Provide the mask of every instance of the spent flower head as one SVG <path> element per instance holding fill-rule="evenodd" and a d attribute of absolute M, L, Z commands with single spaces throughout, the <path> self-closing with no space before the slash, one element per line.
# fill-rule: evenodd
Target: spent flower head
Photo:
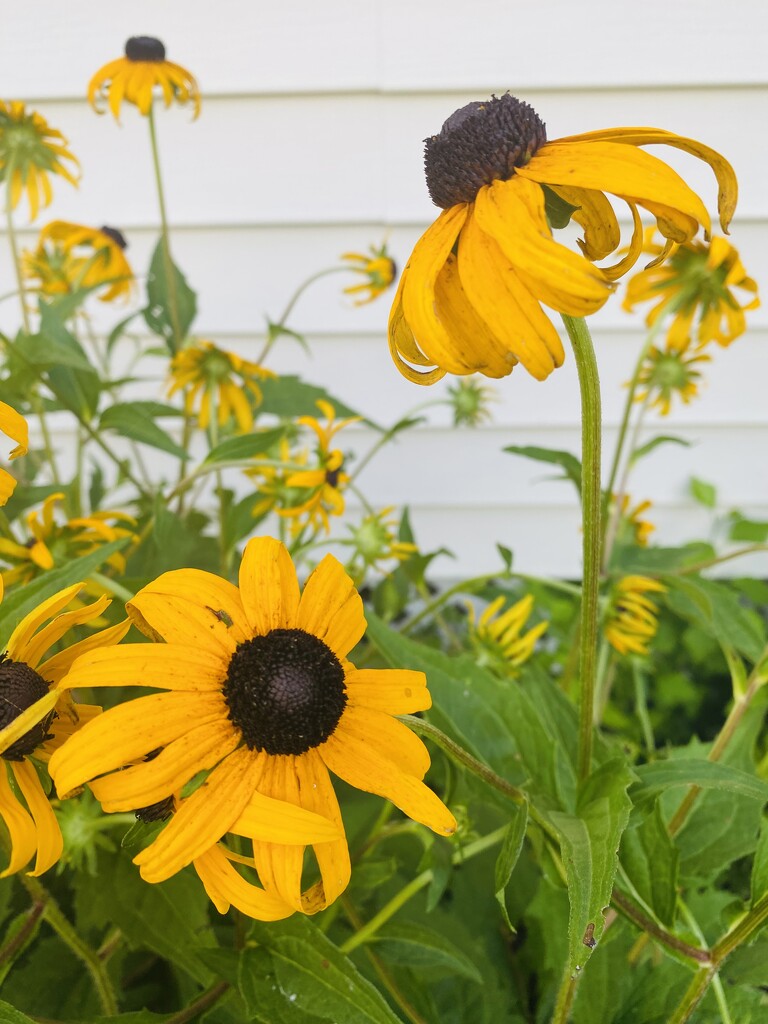
<path fill-rule="evenodd" d="M 102 66 L 92 78 L 88 87 L 88 100 L 97 113 L 105 113 L 105 104 L 118 120 L 123 100 L 132 103 L 145 117 L 150 114 L 156 90 L 160 93 L 167 108 L 174 102 L 183 105 L 191 102 L 194 106 L 194 118 L 198 116 L 200 109 L 200 93 L 195 77 L 182 66 L 166 60 L 166 52 L 164 44 L 156 38 L 147 36 L 130 37 L 125 44 L 125 55 Z"/>
<path fill-rule="evenodd" d="M 355 252 L 342 253 L 341 259 L 349 264 L 349 269 L 366 278 L 363 282 L 345 288 L 343 293 L 356 296 L 355 305 L 362 305 L 373 301 L 391 286 L 396 276 L 397 270 L 396 264 L 387 251 L 387 246 L 385 242 L 380 248 L 372 246 L 369 255 Z"/>
<path fill-rule="evenodd" d="M 106 226 L 94 228 L 63 221 L 53 221 L 42 228 L 36 249 L 23 254 L 23 272 L 33 288 L 48 297 L 69 294 L 83 288 L 106 288 L 98 297 L 104 302 L 131 297 L 134 281 L 133 272 L 124 254 L 128 244 L 119 229 Z"/>
<path fill-rule="evenodd" d="M 745 311 L 758 308 L 757 284 L 746 272 L 736 249 L 724 237 L 716 236 L 709 242 L 691 239 L 675 247 L 664 264 L 658 264 L 663 247 L 655 242 L 653 229 L 649 229 L 645 236 L 644 251 L 656 257 L 650 265 L 629 279 L 623 305 L 630 312 L 638 303 L 654 302 L 646 317 L 646 323 L 651 326 L 661 317 L 671 313 L 673 318 L 666 337 L 666 350 L 682 352 L 691 347 L 702 347 L 714 341 L 725 347 L 746 330 Z"/>
<path fill-rule="evenodd" d="M 667 164 L 639 147 L 662 143 L 685 151 L 711 164 L 720 185 L 720 217 L 725 231 L 735 208 L 737 189 L 734 171 L 722 156 L 696 141 L 654 128 L 618 128 L 595 131 L 548 142 L 543 122 L 529 105 L 509 95 L 466 105 L 449 117 L 439 133 L 425 141 L 426 185 L 441 214 L 416 245 L 401 278 L 389 320 L 389 349 L 399 370 L 411 381 L 429 385 L 447 373 L 462 375 L 478 372 L 496 378 L 508 375 L 519 361 L 539 381 L 563 363 L 564 352 L 557 330 L 542 306 L 577 318 L 593 313 L 607 301 L 615 280 L 630 269 L 642 250 L 643 233 L 638 207 L 654 215 L 669 247 L 693 239 L 700 227 L 709 232 L 711 219 L 702 201 Z M 580 254 L 555 241 L 547 218 L 553 209 L 551 200 L 574 209 L 573 218 L 584 230 Z M 633 218 L 634 229 L 629 253 L 611 268 L 594 265 L 614 253 L 621 244 L 619 225 L 608 195 L 625 201 Z"/>
<path fill-rule="evenodd" d="M 61 132 L 49 126 L 45 118 L 36 111 L 28 111 L 21 101 L 0 101 L 0 182 L 4 182 L 8 191 L 11 209 L 15 209 L 25 193 L 28 200 L 31 220 L 35 219 L 40 207 L 49 205 L 53 197 L 50 175 L 57 175 L 77 187 L 79 175 L 79 163 L 68 148 L 68 142 Z"/>

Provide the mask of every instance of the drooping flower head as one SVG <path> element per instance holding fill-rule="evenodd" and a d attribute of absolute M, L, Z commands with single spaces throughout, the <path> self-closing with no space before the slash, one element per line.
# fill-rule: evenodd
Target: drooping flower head
<path fill-rule="evenodd" d="M 25 419 L 10 406 L 4 402 L 0 402 L 0 431 L 15 442 L 16 446 L 11 451 L 9 457 L 12 460 L 27 453 L 28 447 L 28 427 Z M 0 506 L 5 505 L 15 489 L 16 481 L 6 470 L 0 468 Z"/>
<path fill-rule="evenodd" d="M 29 203 L 30 220 L 35 220 L 40 206 L 48 206 L 54 197 L 49 175 L 59 175 L 75 187 L 78 183 L 78 162 L 68 148 L 67 139 L 57 130 L 50 127 L 44 117 L 35 111 L 28 111 L 23 103 L 18 101 L 7 102 L 0 100 L 0 179 L 9 189 L 11 208 L 15 210 L 25 192 Z"/>
<path fill-rule="evenodd" d="M 113 708 L 85 727 L 51 758 L 51 773 L 62 797 L 87 781 L 107 812 L 139 809 L 174 797 L 176 810 L 156 839 L 134 859 L 146 881 L 160 882 L 192 862 L 221 913 L 231 904 L 256 917 L 274 915 L 276 898 L 284 916 L 295 911 L 313 913 L 334 901 L 349 881 L 350 865 L 340 812 L 328 772 L 332 772 L 356 788 L 388 798 L 412 818 L 447 836 L 457 827 L 452 814 L 422 781 L 430 761 L 423 743 L 393 716 L 427 709 L 431 703 L 422 672 L 356 669 L 348 657 L 366 629 L 362 601 L 337 559 L 327 555 L 300 589 L 288 551 L 278 541 L 262 536 L 248 542 L 240 567 L 239 588 L 212 574 L 193 569 L 168 572 L 138 593 L 127 607 L 134 622 L 148 636 L 165 642 L 132 644 L 83 656 L 65 679 L 67 687 L 146 686 L 161 690 Z M 304 848 L 311 844 L 321 880 L 302 893 Z M 219 842 L 228 833 L 246 837 L 252 845 L 252 859 Z M 249 883 L 236 869 L 244 861 L 257 872 L 264 889 Z M 206 780 L 195 788 L 187 784 L 202 771 Z"/>
<path fill-rule="evenodd" d="M 11 567 L 2 571 L 2 578 L 6 584 L 29 582 L 41 573 L 88 553 L 105 544 L 133 535 L 134 519 L 128 514 L 115 510 L 102 510 L 69 519 L 57 517 L 57 506 L 64 498 L 64 494 L 58 492 L 47 496 L 40 510 L 33 510 L 26 515 L 27 540 L 22 544 L 6 538 L 0 538 L 0 560 Z M 119 572 L 125 571 L 125 554 L 115 551 L 105 562 Z"/>
<path fill-rule="evenodd" d="M 1 878 L 21 870 L 35 857 L 33 875 L 40 875 L 54 865 L 62 853 L 62 837 L 58 824 L 35 767 L 35 762 L 46 763 L 54 752 L 81 727 L 100 713 L 100 707 L 74 703 L 67 690 L 60 690 L 58 697 L 34 724 L 2 749 L 0 772 L 0 813 L 10 836 L 12 854 Z M 63 612 L 82 589 L 81 583 L 57 593 L 21 620 L 0 657 L 0 730 L 8 729 L 26 711 L 50 693 L 55 696 L 58 685 L 78 656 L 92 649 L 117 643 L 127 632 L 129 622 L 108 628 L 47 658 L 47 651 L 62 639 L 71 627 L 96 620 L 110 603 L 105 596 L 90 605 Z"/>
<path fill-rule="evenodd" d="M 388 324 L 390 351 L 399 370 L 411 381 L 429 385 L 447 372 L 460 375 L 478 372 L 490 377 L 504 377 L 520 362 L 540 381 L 564 361 L 564 351 L 554 325 L 542 307 L 577 317 L 593 313 L 605 303 L 616 279 L 632 267 L 643 247 L 639 206 L 653 215 L 668 244 L 689 242 L 701 227 L 708 233 L 711 219 L 701 200 L 667 164 L 638 147 L 655 144 L 671 145 L 710 163 L 720 184 L 720 216 L 725 231 L 735 206 L 737 190 L 733 169 L 719 154 L 695 141 L 654 128 L 616 128 L 547 141 L 543 123 L 530 106 L 507 94 L 483 103 L 470 103 L 450 116 L 438 134 L 426 140 L 425 161 L 429 195 L 444 210 L 416 245 L 402 276 Z M 617 251 L 621 241 L 617 217 L 606 193 L 626 201 L 635 226 L 629 254 L 610 268 L 594 265 Z M 557 222 L 565 207 L 584 231 L 580 255 L 554 240 L 549 221 Z"/>
<path fill-rule="evenodd" d="M 526 596 L 502 612 L 506 599 L 503 594 L 492 601 L 477 619 L 473 605 L 467 603 L 469 639 L 479 664 L 486 666 L 503 676 L 514 675 L 517 668 L 532 656 L 537 639 L 546 631 L 549 624 L 545 621 L 540 622 L 523 634 L 523 630 L 533 609 L 533 595 Z"/>
<path fill-rule="evenodd" d="M 94 228 L 63 221 L 53 221 L 43 227 L 35 251 L 24 253 L 23 272 L 33 287 L 48 297 L 69 294 L 83 288 L 97 288 L 102 285 L 106 288 L 99 296 L 101 301 L 108 302 L 118 298 L 129 298 L 133 285 L 133 273 L 124 253 L 128 243 L 118 229 L 106 226 Z"/>
<path fill-rule="evenodd" d="M 123 100 L 136 106 L 142 115 L 149 116 L 156 88 L 160 89 L 166 108 L 174 101 L 182 105 L 191 102 L 194 106 L 194 118 L 198 116 L 200 109 L 200 95 L 198 85 L 192 74 L 180 65 L 167 61 L 165 46 L 160 40 L 147 36 L 130 37 L 125 44 L 125 56 L 112 61 L 100 68 L 92 78 L 88 87 L 88 100 L 97 113 L 105 113 L 103 102 L 107 104 L 115 119 L 119 119 L 120 110 Z"/>
<path fill-rule="evenodd" d="M 684 404 L 688 404 L 699 395 L 699 383 L 702 377 L 699 366 L 710 361 L 710 357 L 699 350 L 679 349 L 668 344 L 664 350 L 652 345 L 640 370 L 635 401 L 644 403 L 647 399 L 664 417 L 670 413 L 674 399 L 678 399 Z"/>
<path fill-rule="evenodd" d="M 358 284 L 344 288 L 345 294 L 362 296 L 355 301 L 355 305 L 362 305 L 373 301 L 391 286 L 395 278 L 397 270 L 395 262 L 389 254 L 385 243 L 378 249 L 372 245 L 370 255 L 353 252 L 344 253 L 341 258 L 350 264 L 349 269 L 363 276 L 365 280 Z"/>
<path fill-rule="evenodd" d="M 619 511 L 619 519 L 616 539 L 620 542 L 625 540 L 642 547 L 646 547 L 650 536 L 657 527 L 649 520 L 642 517 L 652 506 L 652 502 L 648 500 L 641 501 L 637 505 L 632 506 L 630 494 L 624 494 L 621 499 Z M 611 500 L 615 503 L 617 496 L 613 495 Z"/>
<path fill-rule="evenodd" d="M 619 654 L 635 653 L 643 655 L 648 653 L 650 643 L 658 629 L 658 608 L 654 601 L 646 595 L 650 593 L 664 593 L 668 589 L 657 580 L 632 574 L 619 580 L 612 593 L 606 615 L 604 630 L 605 638 Z"/>
<path fill-rule="evenodd" d="M 170 369 L 171 381 L 168 396 L 186 388 L 185 402 L 188 415 L 196 415 L 201 429 L 205 429 L 210 425 L 215 405 L 217 423 L 224 427 L 233 416 L 239 433 L 247 433 L 253 429 L 254 419 L 253 409 L 246 392 L 257 406 L 262 402 L 262 394 L 258 381 L 275 378 L 272 371 L 220 348 L 210 341 L 197 341 L 173 356 Z"/>
<path fill-rule="evenodd" d="M 681 353 L 691 347 L 702 347 L 714 341 L 725 348 L 746 330 L 745 311 L 759 307 L 756 282 L 748 276 L 737 251 L 724 237 L 716 236 L 710 241 L 689 240 L 673 249 L 667 261 L 661 265 L 656 262 L 629 278 L 623 307 L 630 312 L 639 303 L 654 302 L 646 317 L 646 322 L 650 327 L 661 316 L 671 314 L 673 318 L 666 337 L 666 350 Z M 658 258 L 663 248 L 654 239 L 654 229 L 646 231 L 643 251 Z"/>

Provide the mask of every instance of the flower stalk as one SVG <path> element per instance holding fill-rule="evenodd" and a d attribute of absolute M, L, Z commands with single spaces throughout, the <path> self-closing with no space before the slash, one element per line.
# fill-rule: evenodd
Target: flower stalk
<path fill-rule="evenodd" d="M 180 350 L 183 339 L 181 334 L 176 286 L 175 271 L 171 256 L 170 239 L 163 184 L 161 172 L 153 103 L 150 107 L 148 117 L 154 175 L 156 183 L 161 224 L 161 234 L 164 266 L 168 296 L 169 311 L 173 333 L 173 354 Z"/>

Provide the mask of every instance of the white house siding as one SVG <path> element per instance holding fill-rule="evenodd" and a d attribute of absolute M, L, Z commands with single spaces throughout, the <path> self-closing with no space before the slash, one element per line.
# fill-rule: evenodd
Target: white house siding
<path fill-rule="evenodd" d="M 187 110 L 175 108 L 158 119 L 176 258 L 201 296 L 196 332 L 248 355 L 258 351 L 265 313 L 276 315 L 302 277 L 386 236 L 400 265 L 434 214 L 422 175 L 422 143 L 457 106 L 508 89 L 533 104 L 547 123 L 550 138 L 613 125 L 655 125 L 700 139 L 729 156 L 738 174 L 742 193 L 731 235 L 749 271 L 764 287 L 768 280 L 768 114 L 765 53 L 768 13 L 764 0 L 745 0 L 728 8 L 717 0 L 647 0 L 642 5 L 610 0 L 466 0 L 289 0 L 280 4 L 258 0 L 134 0 L 129 4 L 91 0 L 37 0 L 29 5 L 0 0 L 0 97 L 26 99 L 66 134 L 84 169 L 80 191 L 58 182 L 50 216 L 124 228 L 135 266 L 143 267 L 156 235 L 156 208 L 144 120 L 125 107 L 121 125 L 94 115 L 82 97 L 90 73 L 120 53 L 126 36 L 151 33 L 165 40 L 170 58 L 195 71 L 205 96 L 200 120 L 192 124 Z M 504 445 L 541 445 L 578 451 L 578 390 L 572 359 L 544 384 L 535 383 L 521 369 L 498 384 L 493 424 L 473 431 L 451 429 L 444 410 L 430 410 L 428 423 L 387 450 L 360 479 L 374 504 L 409 504 L 421 540 L 454 550 L 457 560 L 442 567 L 447 576 L 494 569 L 496 540 L 514 548 L 519 571 L 573 575 L 579 571 L 580 537 L 573 493 L 545 468 L 499 452 Z M 768 307 L 751 314 L 749 334 L 714 357 L 703 398 L 662 422 L 663 432 L 687 437 L 693 447 L 663 447 L 638 466 L 631 493 L 653 501 L 659 540 L 670 543 L 710 535 L 730 507 L 768 519 Z M 312 363 L 289 341 L 276 352 L 276 369 L 301 373 L 386 425 L 417 403 L 444 393 L 445 385 L 423 390 L 398 377 L 384 343 L 388 300 L 354 310 L 340 296 L 341 278 L 315 285 L 297 308 L 293 325 L 308 334 Z M 641 319 L 623 314 L 617 298 L 592 320 L 603 384 L 607 445 L 615 437 L 626 381 L 643 336 Z M 708 167 L 671 150 L 662 156 L 681 170 L 714 212 L 716 187 Z M 715 518 L 690 502 L 686 484 L 691 473 L 717 484 L 720 502 Z M 768 575 L 768 558 L 733 565 Z M 0 305 L 0 327 L 15 323 L 12 303 Z M 7 253 L 0 245 L 0 281 L 11 280 Z M 362 445 L 371 435 L 352 427 L 349 444 Z"/>

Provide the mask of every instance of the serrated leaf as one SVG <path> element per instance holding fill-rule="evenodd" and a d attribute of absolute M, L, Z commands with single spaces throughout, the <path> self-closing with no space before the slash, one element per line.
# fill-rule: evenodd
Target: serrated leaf
<path fill-rule="evenodd" d="M 316 402 L 323 399 L 333 406 L 337 417 L 360 417 L 363 421 L 377 429 L 381 428 L 320 387 L 305 382 L 296 376 L 285 375 L 261 381 L 259 386 L 262 392 L 262 401 L 259 407 L 260 412 L 267 413 L 286 418 L 292 418 L 303 415 L 316 417 L 320 415 Z"/>
<path fill-rule="evenodd" d="M 148 305 L 142 312 L 148 327 L 156 334 L 164 338 L 170 350 L 174 350 L 177 341 L 182 341 L 187 335 L 197 312 L 197 295 L 189 286 L 183 274 L 171 259 L 170 264 L 173 277 L 173 294 L 180 338 L 176 339 L 171 311 L 171 298 L 168 278 L 166 272 L 167 261 L 165 257 L 162 237 L 153 252 L 147 279 L 147 291 Z"/>
<path fill-rule="evenodd" d="M 672 435 L 661 435 L 653 438 L 645 444 L 635 449 L 632 453 L 630 459 L 630 464 L 633 465 L 660 446 L 664 444 L 674 444 L 687 447 L 690 447 L 690 442 L 680 437 Z"/>
<path fill-rule="evenodd" d="M 537 461 L 560 466 L 564 472 L 564 478 L 573 482 L 580 495 L 581 492 L 582 481 L 581 479 L 582 469 L 580 460 L 570 452 L 533 446 L 506 446 L 504 451 Z"/>
<path fill-rule="evenodd" d="M 374 934 L 371 941 L 382 958 L 392 963 L 407 966 L 417 971 L 424 968 L 439 968 L 467 978 L 479 984 L 482 984 L 482 977 L 477 967 L 464 953 L 442 934 L 415 922 L 411 921 L 406 924 L 387 924 Z"/>
<path fill-rule="evenodd" d="M 758 660 L 766 644 L 765 628 L 760 618 L 742 605 L 738 597 L 727 582 L 706 579 L 692 574 L 685 577 L 672 577 L 664 580 L 672 588 L 666 597 L 671 607 L 713 635 L 722 646 L 735 649 L 753 662 Z M 679 595 L 684 595 L 688 604 L 679 601 Z"/>
<path fill-rule="evenodd" d="M 204 464 L 228 461 L 236 461 L 245 460 L 269 451 L 285 434 L 285 428 L 280 427 L 236 436 L 225 440 L 212 449 L 204 459 Z"/>
<path fill-rule="evenodd" d="M 513 809 L 511 819 L 507 827 L 501 849 L 495 864 L 494 881 L 495 897 L 500 906 L 505 922 L 511 931 L 516 932 L 508 915 L 505 895 L 505 891 L 518 860 L 522 850 L 528 822 L 528 806 L 526 802 Z"/>
<path fill-rule="evenodd" d="M 53 366 L 63 366 L 93 373 L 93 368 L 82 349 L 61 342 L 49 334 L 41 332 L 35 335 L 19 335 L 15 343 L 19 348 L 24 360 L 39 369 L 47 369 Z"/>
<path fill-rule="evenodd" d="M 99 430 L 112 430 L 124 437 L 164 451 L 181 459 L 188 457 L 186 451 L 155 423 L 151 409 L 145 408 L 152 403 L 135 402 L 137 403 L 120 403 L 112 406 L 103 412 L 100 421 Z"/>
<path fill-rule="evenodd" d="M 633 801 L 638 804 L 654 799 L 669 788 L 694 785 L 702 789 L 713 789 L 722 790 L 763 802 L 768 801 L 768 783 L 745 771 L 726 764 L 700 759 L 680 758 L 636 766 L 634 770 L 638 780 L 632 787 L 631 794 Z"/>
<path fill-rule="evenodd" d="M 254 930 L 260 941 L 269 951 L 273 960 L 277 982 L 285 999 L 296 1004 L 298 1008 L 321 1017 L 328 1017 L 336 1024 L 401 1024 L 375 987 L 363 977 L 354 965 L 317 927 L 305 918 L 294 918 L 289 921 L 271 924 L 267 927 L 256 926 Z"/>
<path fill-rule="evenodd" d="M 702 505 L 708 508 L 714 508 L 717 500 L 717 492 L 715 486 L 696 477 L 691 477 L 689 485 L 690 493 L 694 499 Z"/>
<path fill-rule="evenodd" d="M 234 981 L 247 1009 L 249 1023 L 254 1022 L 261 1024 L 317 1024 L 322 1018 L 299 1007 L 282 992 L 276 974 L 274 962 L 269 952 L 263 948 L 245 948 L 238 958 L 236 977 Z M 229 981 L 229 973 L 224 975 Z"/>
<path fill-rule="evenodd" d="M 600 766 L 579 788 L 576 816 L 555 811 L 549 812 L 549 817 L 559 834 L 563 861 L 566 872 L 570 906 L 569 927 L 569 970 L 573 972 L 583 968 L 601 937 L 605 926 L 604 911 L 609 907 L 618 861 L 617 851 L 629 818 L 632 802 L 626 792 L 634 779 L 633 771 L 623 759 L 617 758 Z"/>
<path fill-rule="evenodd" d="M 79 582 L 83 582 L 113 554 L 126 546 L 131 538 L 122 538 L 100 547 L 72 561 L 63 567 L 51 569 L 22 587 L 7 590 L 0 608 L 0 651 L 4 650 L 13 631 L 21 620 L 41 603 L 57 592 Z"/>
<path fill-rule="evenodd" d="M 41 314 L 40 327 L 41 332 L 61 346 L 78 355 L 87 365 L 80 368 L 56 364 L 48 368 L 46 378 L 49 386 L 59 401 L 67 408 L 73 411 L 81 418 L 89 421 L 95 414 L 98 407 L 101 385 L 98 374 L 91 367 L 83 348 L 74 336 L 69 332 L 52 307 L 41 304 L 40 310 Z"/>
<path fill-rule="evenodd" d="M 676 910 L 679 855 L 670 837 L 658 801 L 651 814 L 645 815 L 637 826 L 627 828 L 623 835 L 620 856 L 622 866 L 636 891 L 663 924 L 672 927 Z"/>

